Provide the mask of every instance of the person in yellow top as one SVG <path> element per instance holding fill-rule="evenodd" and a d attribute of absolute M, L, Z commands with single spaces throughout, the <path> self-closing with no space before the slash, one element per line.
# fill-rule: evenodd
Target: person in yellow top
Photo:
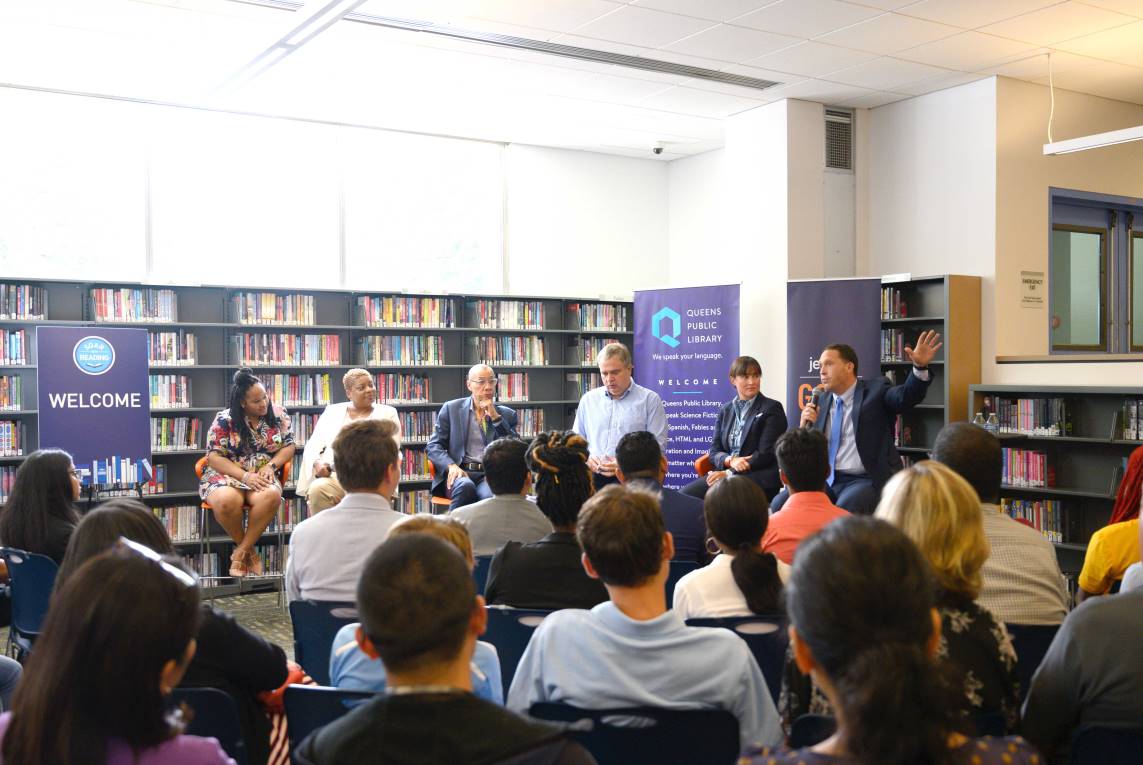
<path fill-rule="evenodd" d="M 1140 561 L 1140 546 L 1139 517 L 1131 520 L 1111 524 L 1093 534 L 1086 553 L 1083 567 L 1078 579 L 1079 591 L 1077 599 L 1081 602 L 1084 598 L 1107 594 L 1115 581 L 1122 579 L 1126 570 L 1131 564 Z"/>

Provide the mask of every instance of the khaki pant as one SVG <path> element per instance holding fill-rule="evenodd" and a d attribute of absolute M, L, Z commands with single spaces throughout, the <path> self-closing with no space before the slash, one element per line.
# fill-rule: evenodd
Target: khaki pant
<path fill-rule="evenodd" d="M 346 493 L 336 477 L 336 473 L 332 473 L 329 477 L 313 478 L 307 490 L 306 497 L 310 516 L 336 505 L 345 497 Z"/>

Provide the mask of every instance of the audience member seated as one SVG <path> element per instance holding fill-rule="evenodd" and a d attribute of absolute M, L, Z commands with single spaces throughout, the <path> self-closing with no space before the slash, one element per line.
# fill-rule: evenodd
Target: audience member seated
<path fill-rule="evenodd" d="M 1143 589 L 1143 563 L 1135 563 L 1128 567 L 1123 578 L 1120 593 L 1125 593 L 1134 591 L 1138 589 Z M 1139 542 L 1141 555 L 1143 555 L 1143 526 L 1139 531 Z"/>
<path fill-rule="evenodd" d="M 702 499 L 709 488 L 722 479 L 734 475 L 741 475 L 751 479 L 765 490 L 768 498 L 774 497 L 781 488 L 774 451 L 775 442 L 787 427 L 787 419 L 782 404 L 759 393 L 762 374 L 759 362 L 751 356 L 738 356 L 730 366 L 730 381 L 737 395 L 720 408 L 708 455 L 712 469 L 704 476 L 694 480 L 682 489 L 682 493 Z"/>
<path fill-rule="evenodd" d="M 793 568 L 787 594 L 791 644 L 798 667 L 806 674 L 813 672 L 832 709 L 837 710 L 837 734 L 814 746 L 800 750 L 757 748 L 745 751 L 741 765 L 841 765 L 883 763 L 941 763 L 947 765 L 1037 765 L 1042 761 L 1026 742 L 1017 737 L 969 739 L 962 735 L 954 690 L 936 659 L 942 639 L 942 620 L 937 610 L 930 567 L 907 536 L 881 520 L 849 516 L 836 521 L 803 543 Z"/>
<path fill-rule="evenodd" d="M 560 765 L 587 765 L 594 762 L 578 744 L 567 740 L 558 729 L 519 717 L 473 695 L 471 667 L 475 645 L 487 622 L 483 599 L 477 594 L 469 565 L 453 545 L 428 533 L 398 534 L 375 550 L 366 561 L 357 593 L 362 622 L 358 637 L 363 652 L 384 664 L 389 693 L 377 696 L 307 737 L 294 753 L 298 765 L 350 765 L 380 763 L 422 763 L 426 765 L 456 765 L 523 760 Z"/>
<path fill-rule="evenodd" d="M 634 431 L 623 436 L 618 442 L 615 452 L 617 464 L 616 476 L 621 483 L 653 492 L 658 498 L 665 525 L 675 540 L 675 559 L 705 564 L 711 558 L 706 548 L 706 528 L 703 517 L 703 504 L 702 500 L 662 486 L 668 471 L 668 463 L 655 437 L 649 431 Z"/>
<path fill-rule="evenodd" d="M 527 465 L 538 475 L 535 486 L 538 506 L 555 530 L 534 543 L 509 542 L 496 553 L 490 564 L 485 596 L 490 604 L 535 609 L 588 608 L 607 600 L 607 592 L 599 581 L 588 576 L 580 563 L 581 550 L 575 534 L 576 521 L 582 505 L 593 493 L 591 473 L 587 467 L 588 449 L 586 441 L 576 433 L 552 431 L 540 434 L 530 445 L 527 455 Z"/>
<path fill-rule="evenodd" d="M 1070 738 L 1082 725 L 1139 730 L 1143 721 L 1143 622 L 1143 591 L 1122 591 L 1108 598 L 1095 598 L 1083 603 L 1067 616 L 1034 675 L 1023 707 L 1021 732 L 1053 762 L 1067 762 Z M 1142 535 L 1138 544 L 1143 553 Z"/>
<path fill-rule="evenodd" d="M 729 630 L 686 626 L 679 614 L 667 610 L 665 584 L 674 552 L 672 540 L 652 493 L 620 486 L 608 486 L 586 503 L 578 521 L 577 534 L 584 551 L 583 566 L 591 577 L 602 579 L 611 600 L 589 610 L 569 609 L 550 614 L 536 629 L 520 661 L 509 691 L 508 707 L 525 713 L 535 702 L 563 702 L 580 708 L 607 709 L 637 706 L 672 708 L 719 708 L 732 712 L 739 719 L 741 744 L 778 745 L 783 737 L 765 679 L 745 642 Z"/>
<path fill-rule="evenodd" d="M 763 544 L 764 551 L 775 554 L 784 564 L 793 564 L 796 550 L 800 542 L 837 518 L 847 516 L 848 512 L 834 505 L 825 491 L 829 471 L 828 442 L 822 433 L 814 429 L 796 428 L 785 433 L 778 439 L 775 449 L 779 466 L 779 474 L 789 496 L 782 509 L 770 518 Z"/>
<path fill-rule="evenodd" d="M 395 494 L 400 474 L 395 426 L 391 421 L 369 419 L 346 425 L 334 440 L 340 482 L 347 492 L 343 500 L 333 507 L 298 524 L 291 535 L 285 581 L 289 600 L 352 601 L 363 564 L 369 555 L 387 536 L 391 527 L 407 517 L 391 509 L 388 498 Z"/>
<path fill-rule="evenodd" d="M 720 481 L 710 488 L 703 503 L 705 522 L 719 553 L 709 565 L 684 575 L 675 586 L 672 608 L 681 619 L 731 617 L 781 613 L 782 568 L 788 569 L 773 555 L 762 551 L 762 542 L 767 532 L 768 504 L 764 490 L 745 476 L 733 476 Z"/>
<path fill-rule="evenodd" d="M 80 497 L 81 482 L 70 455 L 59 449 L 41 449 L 30 454 L 18 468 L 7 501 L 0 512 L 0 544 L 28 552 L 47 556 L 58 564 L 62 561 L 70 538 L 80 518 L 73 503 Z"/>
<path fill-rule="evenodd" d="M 481 458 L 485 472 L 485 481 L 494 496 L 451 512 L 451 516 L 466 525 L 476 556 L 490 556 L 509 541 L 534 542 L 553 532 L 552 524 L 535 504 L 527 499 L 532 487 L 532 477 L 526 461 L 528 443 L 516 438 L 499 438 L 485 448 Z"/>
<path fill-rule="evenodd" d="M 235 765 L 214 740 L 181 735 L 181 725 L 168 717 L 163 700 L 179 683 L 195 651 L 195 637 L 200 616 L 199 592 L 194 579 L 176 560 L 162 561 L 156 553 L 134 543 L 123 542 L 83 564 L 57 591 L 9 714 L 0 715 L 0 756 L 6 765 L 66 765 L 74 763 L 104 763 L 108 765 Z"/>
<path fill-rule="evenodd" d="M 331 507 L 343 499 L 346 492 L 340 483 L 334 466 L 335 454 L 332 444 L 343 426 L 364 419 L 391 420 L 397 427 L 395 439 L 400 445 L 400 421 L 395 408 L 376 401 L 377 393 L 372 375 L 366 369 L 354 368 L 344 374 L 343 383 L 348 401 L 327 404 L 306 441 L 296 480 L 296 494 L 305 497 L 310 516 Z"/>
<path fill-rule="evenodd" d="M 1123 579 L 1130 566 L 1140 561 L 1140 547 L 1134 542 L 1139 532 L 1140 503 L 1143 498 L 1143 446 L 1133 451 L 1123 478 L 1117 491 L 1116 499 L 1108 525 L 1093 534 L 1089 543 L 1078 582 L 1077 600 L 1081 601 L 1088 597 L 1107 594 L 1115 582 Z"/>
<path fill-rule="evenodd" d="M 231 557 L 229 574 L 236 577 L 263 574 L 261 561 L 253 549 L 277 513 L 282 493 L 279 471 L 292 461 L 296 449 L 289 418 L 284 410 L 272 404 L 263 385 L 249 368 L 242 368 L 235 372 L 229 398 L 229 408 L 218 413 L 209 431 L 207 463 L 202 473 L 199 489 L 201 499 L 209 503 L 216 519 L 236 545 Z M 249 507 L 247 523 L 243 529 L 244 506 Z"/>
<path fill-rule="evenodd" d="M 362 650 L 360 643 L 361 623 L 354 623 L 341 628 L 334 639 L 330 660 L 330 684 L 338 688 L 381 693 L 386 690 L 386 677 L 384 665 Z M 470 537 L 463 524 L 453 519 L 427 515 L 418 515 L 393 527 L 388 538 L 393 539 L 407 534 L 420 533 L 438 536 L 458 548 L 464 556 L 471 570 L 475 564 Z M 469 667 L 473 692 L 477 697 L 503 705 L 503 688 L 499 658 L 494 645 L 477 640 L 472 661 Z"/>
<path fill-rule="evenodd" d="M 278 756 L 274 762 L 285 762 L 288 755 L 284 734 L 274 736 L 271 721 L 257 699 L 258 694 L 276 689 L 286 682 L 288 671 L 286 655 L 281 648 L 242 626 L 230 615 L 202 602 L 199 625 L 195 634 L 197 649 L 180 683 L 180 687 L 208 687 L 221 689 L 233 698 L 237 707 L 248 759 L 250 765 L 262 765 L 268 761 L 272 749 Z M 56 592 L 60 591 L 85 562 L 113 547 L 120 538 L 136 542 L 162 555 L 174 555 L 175 551 L 163 525 L 147 507 L 137 500 L 128 498 L 115 498 L 98 506 L 83 517 L 73 536 L 56 580 Z"/>
<path fill-rule="evenodd" d="M 991 550 L 981 570 L 983 584 L 976 602 L 1005 623 L 1027 625 L 1058 625 L 1067 613 L 1067 598 L 1054 547 L 1043 534 L 1009 516 L 998 507 L 1002 473 L 1002 453 L 999 439 L 984 429 L 966 422 L 956 422 L 945 426 L 938 434 L 932 453 L 932 459 L 951 468 L 969 483 L 980 497 L 984 532 Z"/>

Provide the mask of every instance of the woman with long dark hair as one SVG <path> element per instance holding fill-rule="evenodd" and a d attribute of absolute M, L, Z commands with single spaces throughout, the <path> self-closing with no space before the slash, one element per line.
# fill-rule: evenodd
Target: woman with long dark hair
<path fill-rule="evenodd" d="M 295 447 L 289 419 L 284 409 L 272 405 L 265 388 L 249 368 L 236 371 L 230 393 L 229 408 L 218 413 L 209 431 L 207 464 L 200 482 L 200 496 L 211 504 L 215 518 L 236 544 L 230 560 L 230 576 L 259 575 L 263 573 L 262 562 L 252 550 L 278 510 L 282 489 L 278 473 L 294 457 Z M 243 505 L 250 506 L 248 524 L 243 528 Z"/>
<path fill-rule="evenodd" d="M 674 591 L 673 609 L 683 618 L 717 618 L 781 612 L 782 583 L 779 570 L 781 564 L 773 554 L 762 552 L 762 540 L 768 526 L 768 502 L 764 489 L 746 476 L 730 476 L 712 485 L 706 493 L 703 509 L 707 529 L 720 554 L 707 566 L 688 573 L 679 580 Z"/>
<path fill-rule="evenodd" d="M 167 562 L 145 547 L 124 542 L 82 565 L 57 593 L 13 701 L 13 710 L 0 717 L 0 754 L 6 765 L 234 765 L 214 740 L 181 735 L 181 726 L 168 719 L 163 699 L 179 682 L 195 651 L 194 637 L 199 621 L 199 593 L 194 578 L 176 562 Z"/>
<path fill-rule="evenodd" d="M 748 749 L 742 762 L 757 765 L 761 763 L 823 765 L 1031 765 L 1041 759 L 1020 737 L 971 739 L 957 732 L 960 728 L 954 691 L 936 658 L 943 637 L 932 570 L 915 544 L 901 531 L 882 520 L 857 516 L 838 519 L 801 543 L 786 590 L 793 654 L 800 670 L 813 676 L 837 713 L 837 734 L 808 749 Z"/>
<path fill-rule="evenodd" d="M 81 484 L 70 455 L 60 449 L 41 449 L 30 454 L 17 471 L 8 501 L 0 515 L 0 544 L 49 557 L 58 564 L 62 561 L 69 540 L 80 518 L 73 503 L 80 497 Z"/>

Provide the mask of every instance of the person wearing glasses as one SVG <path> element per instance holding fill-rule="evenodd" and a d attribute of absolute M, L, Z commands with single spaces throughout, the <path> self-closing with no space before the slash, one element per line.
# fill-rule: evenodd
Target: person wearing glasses
<path fill-rule="evenodd" d="M 47 556 L 58 564 L 62 561 L 71 536 L 80 520 L 74 504 L 80 496 L 81 482 L 70 455 L 60 449 L 41 449 L 30 454 L 17 470 L 8 501 L 0 515 L 0 544 L 27 552 Z"/>
<path fill-rule="evenodd" d="M 426 454 L 435 468 L 432 495 L 451 498 L 450 511 L 494 495 L 485 480 L 482 458 L 485 447 L 497 438 L 518 437 L 516 430 L 517 416 L 513 409 L 495 403 L 497 378 L 491 366 L 477 364 L 468 371 L 466 386 L 472 395 L 446 402 L 439 411 L 433 434 L 426 447 Z"/>

